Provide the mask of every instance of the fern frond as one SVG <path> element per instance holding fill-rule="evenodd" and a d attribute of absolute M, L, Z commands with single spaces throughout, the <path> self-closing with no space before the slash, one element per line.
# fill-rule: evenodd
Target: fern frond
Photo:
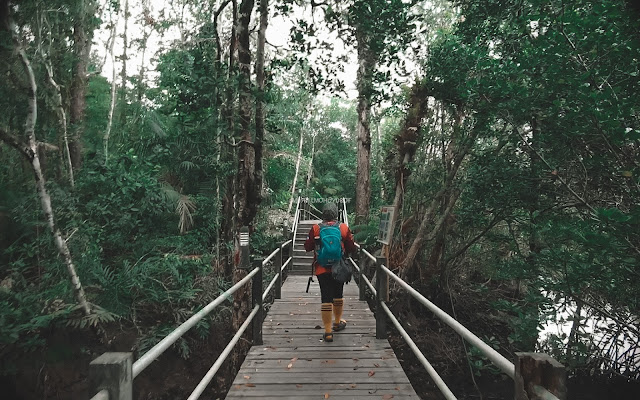
<path fill-rule="evenodd" d="M 176 211 L 179 217 L 178 227 L 181 235 L 185 233 L 193 226 L 193 221 L 192 212 L 196 211 L 196 206 L 194 202 L 186 195 L 182 195 L 177 202 Z"/>

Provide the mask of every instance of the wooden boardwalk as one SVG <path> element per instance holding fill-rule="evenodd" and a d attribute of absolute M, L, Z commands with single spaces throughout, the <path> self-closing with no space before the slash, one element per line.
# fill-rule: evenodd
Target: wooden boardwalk
<path fill-rule="evenodd" d="M 282 288 L 282 299 L 276 300 L 267 315 L 263 327 L 263 345 L 252 347 L 227 395 L 228 399 L 246 398 L 265 399 L 419 399 L 399 363 L 388 341 L 375 338 L 375 319 L 366 302 L 358 301 L 358 289 L 354 281 L 345 286 L 345 304 L 343 317 L 348 323 L 346 330 L 334 334 L 334 342 L 323 343 L 320 313 L 320 293 L 316 278 L 311 285 L 309 293 L 305 293 L 308 276 L 289 275 Z"/>

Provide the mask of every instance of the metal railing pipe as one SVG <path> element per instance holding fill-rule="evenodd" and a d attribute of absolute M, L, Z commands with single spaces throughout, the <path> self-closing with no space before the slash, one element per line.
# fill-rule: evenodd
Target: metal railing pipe
<path fill-rule="evenodd" d="M 362 247 L 360 244 L 356 243 L 355 244 L 355 245 L 362 253 L 363 254 L 368 257 L 371 261 L 376 262 L 376 257 L 371 254 L 363 248 Z"/>
<path fill-rule="evenodd" d="M 258 272 L 257 268 L 248 273 L 248 275 L 222 294 L 217 298 L 187 320 L 178 327 L 163 339 L 134 363 L 133 362 L 132 373 L 133 379 L 137 376 L 149 365 L 157 358 L 178 339 L 191 328 L 196 325 L 199 321 L 216 307 L 224 301 L 232 294 L 249 281 Z"/>
<path fill-rule="evenodd" d="M 285 262 L 281 268 L 281 271 L 283 271 L 288 265 L 291 261 L 292 259 L 292 257 L 289 257 L 286 262 Z"/>
<path fill-rule="evenodd" d="M 108 400 L 110 399 L 108 390 L 106 389 L 104 389 L 100 391 L 89 400 Z"/>
<path fill-rule="evenodd" d="M 415 298 L 455 331 L 471 344 L 475 346 L 496 366 L 507 375 L 513 379 L 515 376 L 515 368 L 514 364 L 484 342 L 460 323 L 427 299 L 420 293 L 405 282 L 385 266 L 380 269 L 397 282 L 402 287 L 406 290 Z"/>
<path fill-rule="evenodd" d="M 268 295 L 270 291 L 274 286 L 277 281 L 278 283 L 279 278 L 279 274 L 276 274 L 272 279 L 269 284 L 265 290 L 262 294 L 262 300 L 264 301 Z"/>
<path fill-rule="evenodd" d="M 396 318 L 385 303 L 382 303 L 382 308 L 385 312 L 402 337 L 403 337 L 413 352 L 435 383 L 447 400 L 458 400 L 439 375 L 419 349 L 409 335 Z"/>
<path fill-rule="evenodd" d="M 262 261 L 262 266 L 265 266 L 280 250 L 280 248 L 277 248 L 268 256 Z"/>
<path fill-rule="evenodd" d="M 377 295 L 377 292 L 370 280 L 363 274 L 362 269 L 362 268 L 358 266 L 354 260 L 350 257 L 349 259 L 356 269 L 361 272 L 360 273 L 363 280 L 364 278 L 364 282 L 368 287 L 371 291 L 374 296 Z"/>
<path fill-rule="evenodd" d="M 209 370 L 188 398 L 188 400 L 194 400 L 198 399 L 213 378 L 236 344 L 258 312 L 259 306 L 256 305 L 248 317 L 241 326 L 229 343 Z"/>

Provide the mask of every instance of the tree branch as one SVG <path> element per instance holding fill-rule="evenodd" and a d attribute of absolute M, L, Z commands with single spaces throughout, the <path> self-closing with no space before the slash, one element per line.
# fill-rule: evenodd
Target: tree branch
<path fill-rule="evenodd" d="M 9 145 L 17 150 L 30 162 L 32 161 L 34 156 L 33 152 L 27 143 L 25 143 L 20 140 L 15 136 L 5 131 L 4 129 L 0 128 L 0 139 Z"/>

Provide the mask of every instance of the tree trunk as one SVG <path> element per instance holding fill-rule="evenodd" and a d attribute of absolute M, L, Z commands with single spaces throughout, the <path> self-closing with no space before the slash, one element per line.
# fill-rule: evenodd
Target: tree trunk
<path fill-rule="evenodd" d="M 291 195 L 290 200 L 288 205 L 287 214 L 290 214 L 292 207 L 293 201 L 295 196 L 295 192 L 298 178 L 299 172 L 302 156 L 302 152 L 304 137 L 304 132 L 305 130 L 303 125 L 303 129 L 301 129 L 300 133 L 299 148 L 297 157 L 296 162 L 294 178 L 292 183 L 291 190 Z"/>
<path fill-rule="evenodd" d="M 70 122 L 73 128 L 71 140 L 69 145 L 73 168 L 76 170 L 81 167 L 83 158 L 83 147 L 82 143 L 84 132 L 84 121 L 86 106 L 86 97 L 88 81 L 88 68 L 93 32 L 92 25 L 90 19 L 94 17 L 94 4 L 93 0 L 81 0 L 80 5 L 80 13 L 76 18 L 74 25 L 74 51 L 75 61 L 74 72 L 71 89 Z"/>
<path fill-rule="evenodd" d="M 446 208 L 442 213 L 439 219 L 433 224 L 432 221 L 437 207 L 443 200 L 446 194 L 452 192 L 454 180 L 461 164 L 474 142 L 478 130 L 474 128 L 466 143 L 459 143 L 457 152 L 452 157 L 451 167 L 439 192 L 435 195 L 425 213 L 415 238 L 402 263 L 401 268 L 401 277 L 406 278 L 411 276 L 415 267 L 414 262 L 424 242 L 430 240 L 434 239 L 450 214 L 457 199 L 459 193 L 450 197 Z M 431 228 L 431 232 L 427 235 L 427 228 Z"/>
<path fill-rule="evenodd" d="M 75 183 L 73 167 L 70 152 L 68 133 L 67 120 L 66 112 L 64 108 L 62 100 L 61 89 L 57 82 L 54 80 L 53 69 L 49 58 L 45 58 L 45 66 L 47 73 L 47 80 L 54 92 L 54 107 L 57 114 L 62 132 L 63 150 L 61 153 L 62 158 L 66 164 L 66 168 L 68 172 L 70 186 L 74 187 Z"/>
<path fill-rule="evenodd" d="M 308 168 L 306 185 L 306 189 L 310 188 L 311 181 L 313 174 L 313 166 L 315 151 L 315 146 L 316 134 L 312 135 L 312 147 L 309 162 Z"/>
<path fill-rule="evenodd" d="M 263 183 L 263 160 L 262 162 L 263 145 L 265 130 L 265 72 L 264 68 L 266 33 L 268 22 L 268 16 L 269 0 L 260 0 L 259 4 L 260 16 L 260 22 L 256 53 L 256 67 L 255 65 L 257 91 L 255 124 L 256 126 L 256 132 L 254 144 L 255 154 L 255 175 L 254 194 L 259 205 L 262 199 Z"/>
<path fill-rule="evenodd" d="M 223 108 L 228 132 L 233 142 L 230 146 L 226 145 L 221 149 L 222 155 L 222 162 L 230 167 L 235 164 L 236 160 L 235 135 L 235 96 L 236 92 L 234 83 L 236 68 L 237 34 L 237 0 L 232 0 L 232 28 L 229 46 L 228 69 L 228 82 L 226 96 L 226 103 Z M 235 237 L 235 230 L 237 225 L 235 209 L 235 190 L 236 179 L 235 174 L 227 173 L 224 184 L 224 193 L 222 201 L 222 209 L 223 221 L 220 230 L 223 242 L 231 246 Z M 225 255 L 225 276 L 231 277 L 233 273 L 233 268 L 234 262 L 231 256 L 233 253 L 229 250 Z"/>
<path fill-rule="evenodd" d="M 250 65 L 251 61 L 250 44 L 250 22 L 255 0 L 243 0 L 240 5 L 237 28 L 238 42 L 239 92 L 239 115 L 241 139 L 238 145 L 238 161 L 236 191 L 237 226 L 235 230 L 238 233 L 241 226 L 247 226 L 251 230 L 251 224 L 257 210 L 257 204 L 254 198 L 255 172 L 255 150 L 254 145 L 251 141 L 250 125 L 252 113 L 252 101 L 250 79 Z M 237 331 L 250 312 L 250 301 L 251 285 L 247 284 L 234 293 L 234 303 L 232 319 L 232 329 Z M 233 274 L 233 281 L 238 282 L 247 275 L 247 271 L 239 268 L 237 262 Z M 239 240 L 235 240 L 235 255 L 240 254 Z M 240 359 L 234 358 L 233 362 L 234 366 L 240 365 Z M 240 352 L 244 352 L 246 345 L 240 347 Z M 239 257 L 235 257 L 235 261 L 239 262 Z"/>
<path fill-rule="evenodd" d="M 28 102 L 27 117 L 25 125 L 25 134 L 28 139 L 28 143 L 23 143 L 5 131 L 0 130 L 0 139 L 17 149 L 28 159 L 33 169 L 36 186 L 41 205 L 50 230 L 59 253 L 66 265 L 71 279 L 76 298 L 86 315 L 92 312 L 75 269 L 71 255 L 66 242 L 56 226 L 50 197 L 46 188 L 44 175 L 41 168 L 38 155 L 37 142 L 35 135 L 35 126 L 37 118 L 37 87 L 34 74 L 29 60 L 19 39 L 16 34 L 17 30 L 10 21 L 8 3 L 2 3 L 0 13 L 2 29 L 11 34 L 18 55 L 23 66 L 28 79 Z"/>
<path fill-rule="evenodd" d="M 236 192 L 237 218 L 240 226 L 250 226 L 257 212 L 257 206 L 259 202 L 259 193 L 256 193 L 256 150 L 250 130 L 250 126 L 252 115 L 252 99 L 250 68 L 251 61 L 250 44 L 250 20 L 254 4 L 254 0 L 243 0 L 240 6 L 237 31 L 238 35 L 239 99 L 240 140 L 238 150 L 238 170 Z"/>
<path fill-rule="evenodd" d="M 409 101 L 409 109 L 402 129 L 394 138 L 398 154 L 396 163 L 395 184 L 395 194 L 393 204 L 395 208 L 394 218 L 391 222 L 394 227 L 400 215 L 403 204 L 405 187 L 411 174 L 410 163 L 413 159 L 417 148 L 417 142 L 420 132 L 422 121 L 428 109 L 428 97 L 422 86 L 416 83 L 412 89 Z"/>
<path fill-rule="evenodd" d="M 124 21 L 124 28 L 122 37 L 123 39 L 123 50 L 121 58 L 122 63 L 121 78 L 120 109 L 121 107 L 120 116 L 120 124 L 122 128 L 126 125 L 127 107 L 126 92 L 127 94 L 127 70 L 128 52 L 127 54 L 128 46 L 128 24 L 130 15 L 129 8 L 129 0 L 125 0 L 123 13 Z"/>
<path fill-rule="evenodd" d="M 110 97 L 110 104 L 107 125 L 103 139 L 104 155 L 104 162 L 106 166 L 108 163 L 108 158 L 109 140 L 113 122 L 113 118 L 116 102 L 116 90 L 117 86 L 116 81 L 116 74 L 114 48 L 116 33 L 117 22 L 118 20 L 116 11 L 116 17 L 114 21 L 112 21 L 111 38 L 109 49 L 109 53 L 112 65 L 112 77 Z"/>
<path fill-rule="evenodd" d="M 370 180 L 371 154 L 371 146 L 370 123 L 372 89 L 372 73 L 375 66 L 375 55 L 372 55 L 369 46 L 368 39 L 360 29 L 356 27 L 356 32 L 359 68 L 357 74 L 358 103 L 357 108 L 358 119 L 357 126 L 357 154 L 356 187 L 355 224 L 364 224 L 368 222 L 370 204 L 371 184 Z"/>

